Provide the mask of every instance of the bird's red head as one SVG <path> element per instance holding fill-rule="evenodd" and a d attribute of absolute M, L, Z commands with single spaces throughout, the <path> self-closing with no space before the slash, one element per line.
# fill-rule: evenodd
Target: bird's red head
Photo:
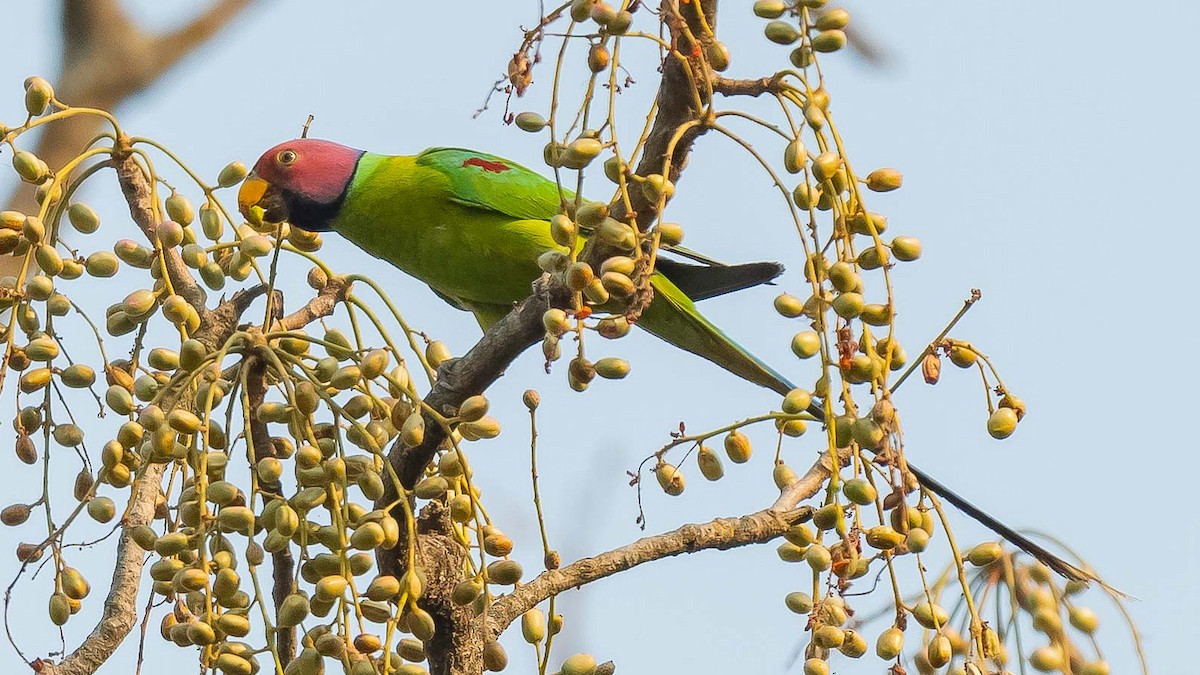
<path fill-rule="evenodd" d="M 286 220 L 303 229 L 318 230 L 328 229 L 327 223 L 334 216 L 352 179 L 362 151 L 329 141 L 316 139 L 296 139 L 275 146 L 261 156 L 239 191 L 239 208 L 245 215 L 253 205 L 263 207 L 265 219 L 276 222 Z"/>

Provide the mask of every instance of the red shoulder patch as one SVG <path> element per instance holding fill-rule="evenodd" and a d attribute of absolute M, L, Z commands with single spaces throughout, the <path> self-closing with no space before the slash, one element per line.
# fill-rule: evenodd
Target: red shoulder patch
<path fill-rule="evenodd" d="M 463 162 L 461 166 L 464 167 L 475 166 L 479 167 L 485 171 L 499 173 L 510 170 L 510 167 L 502 162 L 494 162 L 478 157 L 471 157 Z"/>

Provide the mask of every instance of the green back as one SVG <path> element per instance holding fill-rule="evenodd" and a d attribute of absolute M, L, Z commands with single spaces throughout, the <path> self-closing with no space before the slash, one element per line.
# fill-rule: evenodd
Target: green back
<path fill-rule="evenodd" d="M 361 159 L 339 214 L 332 223 L 335 230 L 368 252 L 423 281 L 455 305 L 472 311 L 484 328 L 505 315 L 513 304 L 529 296 L 532 282 L 542 274 L 535 261 L 544 252 L 558 247 L 550 237 L 549 218 L 560 211 L 562 201 L 575 199 L 569 191 L 561 191 L 554 182 L 515 163 L 493 155 L 455 148 L 434 148 L 415 156 L 389 156 L 367 153 Z M 792 387 L 781 375 L 747 352 L 700 314 L 690 297 L 662 273 L 652 275 L 655 297 L 638 324 L 670 343 L 709 360 L 743 378 L 783 393 Z M 779 272 L 776 267 L 764 272 L 750 269 L 749 280 L 694 279 L 684 284 L 716 294 L 767 280 Z M 726 267 L 720 274 L 738 273 Z"/>

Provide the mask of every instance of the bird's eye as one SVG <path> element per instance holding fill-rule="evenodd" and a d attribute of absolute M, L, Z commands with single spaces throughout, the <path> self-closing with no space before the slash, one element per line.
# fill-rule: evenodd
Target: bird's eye
<path fill-rule="evenodd" d="M 297 158 L 297 154 L 292 150 L 284 150 L 279 152 L 276 159 L 279 164 L 283 166 L 289 166 L 295 162 Z"/>

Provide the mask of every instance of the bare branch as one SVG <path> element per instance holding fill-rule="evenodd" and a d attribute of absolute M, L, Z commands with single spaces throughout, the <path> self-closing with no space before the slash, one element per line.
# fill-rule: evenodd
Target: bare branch
<path fill-rule="evenodd" d="M 150 242 L 154 244 L 157 240 L 155 229 L 158 225 L 153 202 L 154 198 L 149 179 L 133 154 L 122 147 L 122 139 L 118 139 L 118 144 L 113 154 L 113 162 L 122 191 L 129 205 L 133 219 Z M 197 310 L 203 323 L 207 322 L 205 305 L 207 294 L 192 275 L 176 248 L 162 250 L 166 273 L 175 291 Z"/>
<path fill-rule="evenodd" d="M 655 560 L 708 549 L 723 550 L 770 541 L 782 535 L 790 526 L 811 518 L 812 508 L 804 508 L 783 512 L 767 509 L 738 518 L 720 518 L 701 524 L 689 524 L 669 532 L 640 539 L 633 543 L 593 557 L 583 559 L 559 569 L 546 571 L 512 592 L 497 599 L 482 618 L 487 621 L 487 634 L 494 639 L 514 620 L 549 597 Z"/>
<path fill-rule="evenodd" d="M 353 284 L 344 277 L 336 276 L 330 278 L 327 284 L 301 308 L 279 320 L 272 330 L 283 330 L 287 331 L 299 329 L 321 318 L 332 314 L 337 304 L 344 301 L 348 295 Z"/>
<path fill-rule="evenodd" d="M 250 438 L 255 464 L 266 457 L 275 457 L 276 453 L 267 426 L 258 416 L 257 410 L 264 401 L 267 391 L 267 374 L 266 361 L 258 354 L 246 360 L 246 392 L 248 404 Z M 272 598 L 276 612 L 293 589 L 294 562 L 290 547 L 272 553 Z M 275 635 L 275 647 L 281 661 L 286 666 L 295 655 L 295 628 L 278 626 Z M 268 481 L 259 478 L 259 488 L 267 494 L 283 497 L 283 486 L 279 479 Z"/>
<path fill-rule="evenodd" d="M 781 80 L 779 76 L 774 76 L 755 79 L 735 79 L 720 77 L 714 78 L 712 82 L 713 91 L 724 96 L 746 96 L 757 97 L 767 93 L 775 94 L 781 91 Z"/>

